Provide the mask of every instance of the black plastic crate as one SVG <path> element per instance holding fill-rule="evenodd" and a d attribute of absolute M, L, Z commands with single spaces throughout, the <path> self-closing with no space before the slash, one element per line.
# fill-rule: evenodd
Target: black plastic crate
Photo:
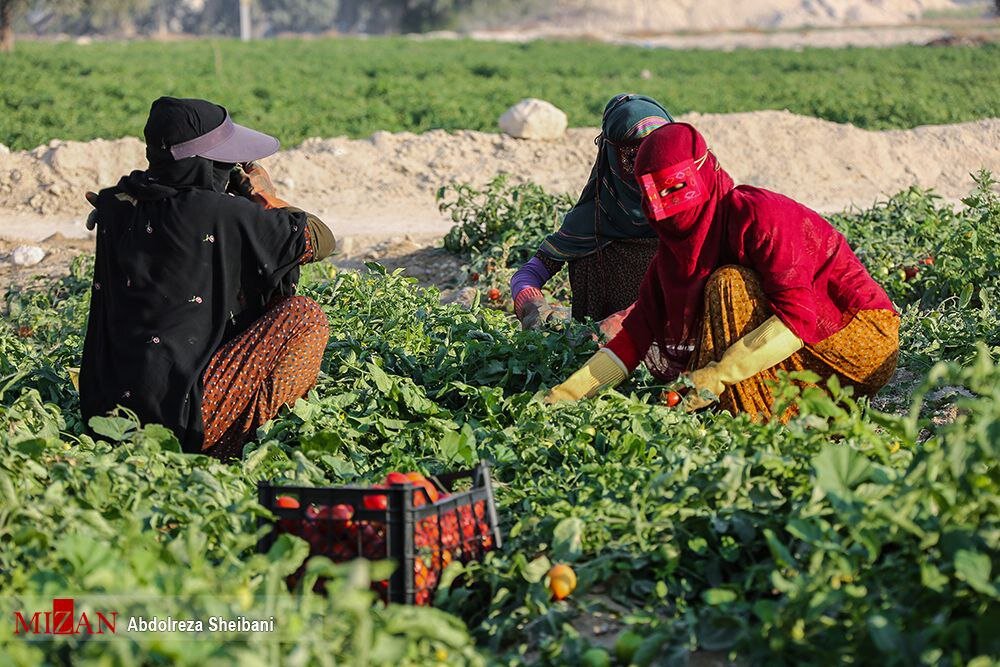
<path fill-rule="evenodd" d="M 371 560 L 389 558 L 400 564 L 390 579 L 376 584 L 375 588 L 387 602 L 429 605 L 439 582 L 442 570 L 455 559 L 464 562 L 481 559 L 487 551 L 502 546 L 488 463 L 482 462 L 475 468 L 427 478 L 443 496 L 431 504 L 427 490 L 417 483 L 395 484 L 382 488 L 363 486 L 321 487 L 275 486 L 267 482 L 258 483 L 259 502 L 279 517 L 274 523 L 260 518 L 260 525 L 270 525 L 271 529 L 259 542 L 258 549 L 265 553 L 282 532 L 304 537 L 310 544 L 310 555 L 323 555 L 338 563 L 362 556 Z M 280 497 L 294 498 L 299 507 L 278 507 Z M 290 576 L 289 585 L 295 586 L 302 570 Z M 469 489 L 457 491 L 467 481 Z"/>

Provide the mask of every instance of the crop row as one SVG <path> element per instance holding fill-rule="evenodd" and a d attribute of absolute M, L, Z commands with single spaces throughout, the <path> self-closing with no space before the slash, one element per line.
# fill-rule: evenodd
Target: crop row
<path fill-rule="evenodd" d="M 566 111 L 571 126 L 596 126 L 606 100 L 621 91 L 639 91 L 657 98 L 676 114 L 691 111 L 718 113 L 779 109 L 872 129 L 899 128 L 1000 116 L 1000 47 L 907 47 L 835 50 L 710 52 L 669 50 L 575 42 L 501 43 L 374 38 L 370 39 L 274 40 L 244 44 L 226 39 L 175 43 L 23 44 L 0 62 L 0 142 L 14 149 L 29 149 L 55 138 L 83 140 L 140 135 L 150 103 L 155 96 L 206 97 L 226 105 L 237 119 L 279 137 L 288 146 L 312 136 L 366 137 L 379 130 L 419 132 L 434 128 L 496 131 L 496 120 L 507 107 L 525 97 L 544 97 Z"/>
<path fill-rule="evenodd" d="M 115 593 L 160 596 L 158 614 L 230 612 L 236 600 L 249 615 L 275 609 L 286 632 L 229 643 L 133 639 L 113 645 L 112 664 L 156 663 L 203 664 L 210 658 L 272 665 L 279 654 L 309 663 L 454 664 L 486 661 L 577 664 L 585 651 L 627 630 L 641 637 L 634 661 L 681 664 L 691 649 L 730 652 L 752 663 L 961 664 L 1000 652 L 996 629 L 1000 613 L 1000 370 L 996 357 L 1000 202 L 986 174 L 961 212 L 917 190 L 837 221 L 904 311 L 903 370 L 918 377 L 894 412 L 878 412 L 835 384 L 826 393 L 783 386 L 781 401 L 799 401 L 801 415 L 785 427 L 722 414 L 685 415 L 655 404 L 647 376 L 590 401 L 554 408 L 540 402 L 535 392 L 561 379 L 594 349 L 587 336 L 521 331 L 503 312 L 475 302 L 470 309 L 440 304 L 437 292 L 373 265 L 367 276 L 310 265 L 302 283 L 328 314 L 332 333 L 318 384 L 305 399 L 264 426 L 234 465 L 181 454 L 171 433 L 123 414 L 98 421 L 99 441 L 83 435 L 66 366 L 77 365 L 89 291 L 89 258 L 81 258 L 63 280 L 7 293 L 8 322 L 0 331 L 0 599 Z M 296 591 L 284 591 L 284 579 L 306 559 L 306 542 L 284 538 L 267 554 L 255 556 L 256 483 L 260 478 L 305 485 L 380 481 L 391 469 L 434 472 L 468 465 L 482 458 L 492 461 L 505 542 L 503 549 L 451 573 L 436 596 L 437 610 L 380 605 L 367 585 L 386 576 L 385 565 L 334 566 L 322 558 L 311 559 Z M 107 644 L 30 644 L 4 636 L 0 649 L 15 665 L 64 660 L 95 665 Z M 499 263 L 490 243 L 518 244 L 517 219 L 506 218 L 477 250 L 465 249 L 471 266 Z M 568 600 L 554 602 L 543 577 L 555 560 L 572 563 L 580 583 Z M 485 194 L 466 192 L 470 202 L 515 196 L 502 182 Z M 328 576 L 331 596 L 312 594 L 313 581 Z M 944 403 L 958 410 L 947 419 L 930 420 Z M 538 206 L 558 206 L 536 191 Z"/>

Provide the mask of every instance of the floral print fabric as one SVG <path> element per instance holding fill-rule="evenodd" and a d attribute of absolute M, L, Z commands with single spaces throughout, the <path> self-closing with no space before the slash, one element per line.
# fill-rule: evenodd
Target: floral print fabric
<path fill-rule="evenodd" d="M 276 415 L 282 406 L 290 404 L 304 395 L 316 382 L 329 334 L 327 318 L 317 302 L 302 296 L 293 296 L 280 299 L 244 333 L 227 343 L 214 354 L 203 376 L 202 416 L 204 427 L 203 452 L 223 460 L 240 457 L 244 443 L 252 438 L 258 427 Z"/>
<path fill-rule="evenodd" d="M 737 384 L 727 387 L 720 398 L 721 407 L 734 414 L 744 412 L 751 414 L 755 420 L 766 420 L 771 417 L 774 398 L 770 383 L 777 382 L 777 371 L 814 371 L 824 381 L 835 374 L 843 385 L 853 385 L 856 395 L 872 395 L 887 383 L 895 370 L 899 348 L 898 336 L 899 316 L 892 311 L 884 309 L 860 310 L 844 328 L 818 343 L 806 346 L 781 363 Z M 767 302 L 758 274 L 744 267 L 731 265 L 722 267 L 711 275 L 705 289 L 704 316 L 690 370 L 700 368 L 712 361 L 718 361 L 731 345 L 757 327 L 774 314 Z M 779 416 L 786 422 L 794 413 Z"/>

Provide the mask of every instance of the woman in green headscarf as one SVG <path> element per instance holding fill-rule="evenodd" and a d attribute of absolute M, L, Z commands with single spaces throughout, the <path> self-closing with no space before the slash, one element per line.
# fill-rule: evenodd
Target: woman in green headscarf
<path fill-rule="evenodd" d="M 566 214 L 559 229 L 544 240 L 533 258 L 517 271 L 510 282 L 515 312 L 525 329 L 536 328 L 553 319 L 569 319 L 567 309 L 547 303 L 540 288 L 568 262 L 572 295 L 572 317 L 581 321 L 587 317 L 602 321 L 628 308 L 636 300 L 640 283 L 657 249 L 657 239 L 642 210 L 641 193 L 633 172 L 634 158 L 641 140 L 655 129 L 673 121 L 668 111 L 652 98 L 634 94 L 619 94 L 610 100 L 604 110 L 601 135 L 597 138 L 598 154 L 589 178 L 576 205 Z M 610 320 L 620 321 L 621 315 Z"/>

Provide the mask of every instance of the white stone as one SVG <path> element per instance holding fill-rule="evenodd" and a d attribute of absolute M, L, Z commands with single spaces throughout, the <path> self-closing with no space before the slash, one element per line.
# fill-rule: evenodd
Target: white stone
<path fill-rule="evenodd" d="M 541 139 L 545 140 L 558 139 L 564 135 L 567 125 L 567 117 L 565 113 L 550 103 L 536 98 L 528 98 L 521 101 L 508 109 L 500 118 L 498 123 L 501 131 L 516 138 L 525 139 Z"/>
<path fill-rule="evenodd" d="M 32 266 L 41 262 L 45 255 L 45 251 L 41 248 L 36 246 L 23 245 L 17 247 L 11 252 L 11 259 L 12 263 L 18 266 Z"/>
<path fill-rule="evenodd" d="M 9 148 L 5 145 L 1 143 L 0 144 L 0 155 L 6 155 L 10 153 L 11 152 Z"/>

